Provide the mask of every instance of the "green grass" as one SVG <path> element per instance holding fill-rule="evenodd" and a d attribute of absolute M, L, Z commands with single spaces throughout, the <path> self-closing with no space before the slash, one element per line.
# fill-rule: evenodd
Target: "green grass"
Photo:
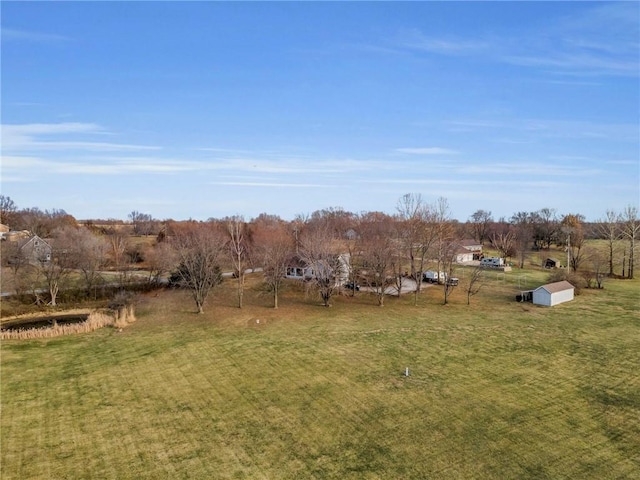
<path fill-rule="evenodd" d="M 36 341 L 9 341 L 2 343 L 2 379 L 1 458 L 3 479 L 58 478 L 298 479 L 305 478 L 363 479 L 486 478 L 619 479 L 640 478 L 640 316 L 638 308 L 639 281 L 609 281 L 602 291 L 585 291 L 572 302 L 547 309 L 514 302 L 519 272 L 494 277 L 468 305 L 461 287 L 444 307 L 438 286 L 424 291 L 415 307 L 411 296 L 389 298 L 381 309 L 367 295 L 337 298 L 329 310 L 291 288 L 283 294 L 280 310 L 269 309 L 270 299 L 257 288 L 248 289 L 245 309 L 235 309 L 231 282 L 225 285 L 200 316 L 183 292 L 167 292 L 145 296 L 137 309 L 138 322 L 119 333 L 111 328 L 80 336 Z M 528 289 L 544 282 L 544 272 L 527 272 Z"/>

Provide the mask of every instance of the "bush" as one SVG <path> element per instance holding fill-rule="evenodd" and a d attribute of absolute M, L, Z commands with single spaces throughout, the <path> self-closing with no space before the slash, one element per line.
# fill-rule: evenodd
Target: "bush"
<path fill-rule="evenodd" d="M 120 290 L 109 303 L 108 306 L 114 313 L 115 317 L 115 326 L 119 328 L 126 326 L 128 323 L 132 323 L 136 320 L 134 312 L 135 298 L 136 300 L 135 294 L 129 291 Z"/>

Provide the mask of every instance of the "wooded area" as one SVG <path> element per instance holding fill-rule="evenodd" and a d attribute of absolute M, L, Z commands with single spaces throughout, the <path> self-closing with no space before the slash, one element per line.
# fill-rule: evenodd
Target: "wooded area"
<path fill-rule="evenodd" d="M 601 286 L 605 277 L 633 278 L 639 227 L 637 207 L 629 206 L 622 212 L 607 211 L 600 221 L 588 223 L 580 213 L 559 214 L 551 208 L 515 213 L 508 219 L 494 219 L 490 211 L 478 210 L 464 222 L 453 219 L 445 197 L 429 204 L 418 194 L 407 194 L 399 199 L 393 215 L 380 212 L 351 213 L 340 208 L 330 208 L 299 216 L 290 222 L 266 213 L 247 221 L 242 216 L 202 221 L 156 220 L 151 215 L 132 211 L 127 220 L 77 220 L 63 210 L 19 209 L 9 197 L 0 196 L 0 219 L 8 232 L 3 233 L 2 264 L 13 273 L 12 292 L 3 285 L 3 292 L 27 296 L 37 303 L 55 305 L 60 291 L 71 288 L 83 291 L 87 298 L 96 298 L 104 286 L 135 284 L 183 286 L 191 291 L 198 311 L 202 312 L 208 295 L 222 280 L 222 271 L 230 271 L 237 284 L 237 307 L 242 308 L 246 269 L 263 269 L 265 284 L 273 296 L 273 306 L 278 308 L 278 293 L 294 260 L 313 268 L 312 282 L 324 305 L 329 306 L 333 295 L 349 281 L 352 295 L 360 283 L 369 287 L 382 307 L 387 289 L 392 284 L 399 293 L 408 278 L 415 283 L 415 296 L 419 293 L 427 263 L 452 278 L 457 252 L 463 239 L 470 239 L 490 249 L 516 267 L 523 268 L 525 256 L 531 252 L 562 251 L 563 277 L 571 276 L 586 287 Z M 29 238 L 39 238 L 48 249 L 38 257 L 22 246 Z M 445 304 L 456 285 L 445 282 L 443 290 Z M 478 286 L 477 277 L 468 288 L 468 300 Z M 586 244 L 587 240 L 599 240 L 599 248 Z"/>

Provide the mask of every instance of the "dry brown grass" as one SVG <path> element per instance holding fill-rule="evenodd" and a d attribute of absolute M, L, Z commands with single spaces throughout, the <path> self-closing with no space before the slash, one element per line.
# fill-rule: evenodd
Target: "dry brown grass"
<path fill-rule="evenodd" d="M 88 333 L 109 326 L 119 328 L 123 328 L 135 320 L 132 309 L 126 309 L 121 313 L 119 312 L 115 317 L 103 311 L 93 311 L 89 313 L 86 321 L 72 324 L 56 324 L 47 328 L 8 329 L 0 331 L 0 340 L 27 340 L 57 337 L 67 335 Z M 88 312 L 75 310 L 64 313 L 71 313 L 84 314 Z M 42 314 L 34 317 L 44 317 L 48 315 Z M 15 317 L 11 320 L 14 320 L 21 317 Z M 29 316 L 30 320 L 35 316 Z"/>

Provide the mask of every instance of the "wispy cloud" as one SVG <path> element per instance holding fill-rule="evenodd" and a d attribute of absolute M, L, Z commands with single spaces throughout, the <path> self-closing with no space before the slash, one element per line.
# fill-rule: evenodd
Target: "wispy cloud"
<path fill-rule="evenodd" d="M 640 73 L 640 44 L 638 40 L 640 34 L 638 20 L 640 9 L 637 2 L 615 2 L 607 4 L 595 3 L 575 14 L 554 19 L 534 34 L 526 31 L 512 49 L 506 50 L 500 59 L 505 62 L 521 66 L 543 69 L 558 74 L 588 76 L 608 75 L 637 77 Z"/>
<path fill-rule="evenodd" d="M 38 123 L 32 124 L 5 124 L 1 126 L 2 152 L 28 152 L 36 150 L 81 150 L 102 151 L 125 150 L 157 150 L 161 147 L 153 146 L 125 144 L 105 142 L 95 142 L 79 140 L 65 140 L 64 137 L 80 135 L 84 138 L 88 135 L 114 135 L 97 124 L 89 123 L 81 123 L 65 122 L 67 123 L 45 124 Z"/>
<path fill-rule="evenodd" d="M 209 168 L 219 170 L 229 170 L 250 173 L 279 174 L 303 174 L 307 175 L 314 174 L 342 174 L 348 172 L 369 171 L 376 162 L 351 159 L 313 158 L 283 157 L 276 160 L 271 159 L 268 154 L 266 159 L 260 153 L 256 153 L 254 157 L 232 158 L 225 157 L 219 158 L 213 158 L 208 162 Z"/>
<path fill-rule="evenodd" d="M 338 186 L 334 184 L 323 184 L 301 183 L 296 183 L 292 182 L 288 183 L 274 182 L 245 182 L 239 181 L 235 182 L 231 181 L 222 181 L 220 182 L 208 182 L 212 185 L 231 186 L 258 187 L 273 188 L 338 188 Z"/>
<path fill-rule="evenodd" d="M 169 161 L 158 158 L 121 158 L 113 159 L 103 158 L 97 159 L 89 158 L 81 162 L 60 161 L 30 156 L 8 156 L 2 155 L 3 170 L 10 172 L 23 172 L 25 176 L 31 173 L 39 173 L 73 175 L 118 175 L 130 173 L 173 173 L 194 170 L 194 164 L 185 163 L 178 161 Z M 2 179 L 7 182 L 7 177 Z"/>
<path fill-rule="evenodd" d="M 603 173 L 602 169 L 586 168 L 580 164 L 574 164 L 564 165 L 557 163 L 532 162 L 508 162 L 477 165 L 467 165 L 461 170 L 470 175 L 508 175 L 513 178 L 517 178 L 518 186 L 521 182 L 520 176 L 553 177 L 569 177 L 574 178 L 595 177 Z M 513 180 L 509 180 L 509 183 L 513 184 Z"/>
<path fill-rule="evenodd" d="M 19 29 L 1 27 L 0 32 L 3 41 L 14 40 L 36 42 L 62 42 L 71 40 L 71 38 L 63 35 L 41 32 Z"/>
<path fill-rule="evenodd" d="M 630 123 L 611 123 L 577 120 L 564 120 L 525 118 L 512 119 L 507 117 L 503 120 L 487 119 L 455 119 L 444 122 L 445 128 L 451 132 L 485 132 L 496 131 L 501 135 L 510 134 L 509 142 L 530 142 L 532 138 L 560 138 L 595 139 L 630 142 L 638 142 L 638 125 Z M 526 136 L 516 138 L 510 137 L 515 133 Z"/>
<path fill-rule="evenodd" d="M 400 153 L 420 155 L 454 155 L 459 153 L 458 151 L 446 148 L 436 147 L 421 147 L 413 148 L 410 147 L 406 148 L 399 148 L 395 150 Z"/>
<path fill-rule="evenodd" d="M 546 54 L 532 55 L 523 54 L 507 55 L 503 57 L 504 61 L 511 64 L 528 67 L 542 67 L 547 69 L 551 72 L 575 75 L 608 75 L 637 76 L 639 73 L 639 65 L 637 60 L 627 59 L 612 58 L 576 50 L 568 52 L 558 52 Z"/>
<path fill-rule="evenodd" d="M 513 182 L 508 179 L 501 180 L 461 179 L 447 179 L 443 178 L 439 179 L 405 178 L 397 178 L 395 179 L 375 179 L 363 180 L 358 183 L 373 184 L 388 184 L 411 185 L 421 185 L 444 186 L 453 187 L 478 186 L 501 187 L 499 186 L 513 187 Z M 563 182 L 544 180 L 528 180 L 518 182 L 518 188 L 531 187 L 557 187 L 565 184 Z"/>
<path fill-rule="evenodd" d="M 556 75 L 583 76 L 629 76 L 636 77 L 640 75 L 640 49 L 638 20 L 640 9 L 637 2 L 616 2 L 612 4 L 590 5 L 579 12 L 566 17 L 553 18 L 543 25 L 535 25 L 534 29 L 521 31 L 508 37 L 491 35 L 461 37 L 429 35 L 417 29 L 403 30 L 390 42 L 393 48 L 445 56 L 472 56 L 483 61 L 521 66 Z"/>
<path fill-rule="evenodd" d="M 477 54 L 491 47 L 490 43 L 484 40 L 478 39 L 469 39 L 449 37 L 450 38 L 439 38 L 427 36 L 417 29 L 409 29 L 400 32 L 396 40 L 398 45 L 409 49 L 444 55 L 464 55 Z"/>

